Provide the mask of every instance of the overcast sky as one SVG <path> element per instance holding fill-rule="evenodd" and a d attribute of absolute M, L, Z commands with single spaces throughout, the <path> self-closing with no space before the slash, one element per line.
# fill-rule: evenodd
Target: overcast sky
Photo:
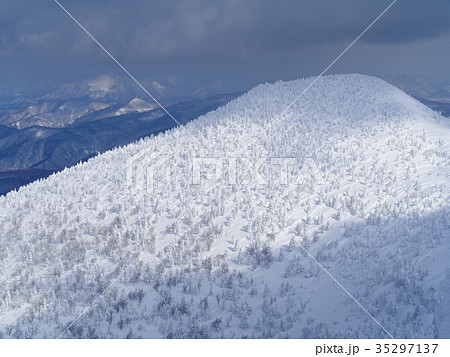
<path fill-rule="evenodd" d="M 61 4 L 76 18 L 128 69 L 138 77 L 150 77 L 175 83 L 189 82 L 193 85 L 248 86 L 259 82 L 289 79 L 318 74 L 370 23 L 388 6 L 391 0 L 235 0 L 222 1 L 202 0 L 181 1 L 94 0 L 60 0 Z M 3 83 L 28 82 L 47 80 L 70 80 L 104 74 L 119 74 L 120 70 L 112 61 L 61 9 L 53 0 L 0 0 L 0 79 Z M 331 72 L 357 72 L 380 76 L 397 75 L 442 77 L 450 80 L 450 0 L 399 0 L 336 65 Z"/>

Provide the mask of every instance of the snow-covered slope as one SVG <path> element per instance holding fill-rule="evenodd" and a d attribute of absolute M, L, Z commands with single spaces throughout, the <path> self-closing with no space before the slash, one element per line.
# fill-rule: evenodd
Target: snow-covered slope
<path fill-rule="evenodd" d="M 450 226 L 449 222 L 450 132 L 447 120 L 380 79 L 358 75 L 324 76 L 277 121 L 278 116 L 314 78 L 260 85 L 239 98 L 185 126 L 105 154 L 0 198 L 0 332 L 3 337 L 58 337 L 73 320 L 86 311 L 62 337 L 376 337 L 389 337 L 374 319 L 395 337 L 450 337 L 448 303 L 450 297 L 449 278 Z M 166 160 L 154 171 L 155 192 L 142 190 L 144 175 L 129 176 L 131 159 L 141 153 Z M 206 165 L 200 185 L 192 185 L 195 158 L 217 158 L 224 166 L 222 181 L 208 179 Z M 298 166 L 290 165 L 285 182 L 274 179 L 284 158 L 298 159 Z M 260 171 L 267 181 L 264 185 L 249 176 L 248 165 L 263 161 Z M 371 314 L 374 320 L 332 280 L 324 268 Z M 306 157 L 309 167 L 316 165 L 314 170 L 303 170 Z M 236 161 L 236 172 L 229 170 Z"/>

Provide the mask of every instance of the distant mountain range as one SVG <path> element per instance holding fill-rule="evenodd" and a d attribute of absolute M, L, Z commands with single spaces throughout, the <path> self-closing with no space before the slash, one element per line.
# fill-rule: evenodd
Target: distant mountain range
<path fill-rule="evenodd" d="M 66 84 L 52 92 L 43 95 L 3 97 L 0 102 L 0 195 L 39 178 L 73 165 L 115 147 L 128 144 L 138 139 L 170 129 L 178 125 L 157 104 L 150 100 L 143 100 L 144 96 L 135 89 L 112 77 L 103 76 L 94 80 L 82 82 L 78 84 Z M 193 98 L 170 104 L 166 108 L 180 123 L 184 124 L 226 103 L 242 93 L 242 92 L 218 94 L 206 97 Z"/>

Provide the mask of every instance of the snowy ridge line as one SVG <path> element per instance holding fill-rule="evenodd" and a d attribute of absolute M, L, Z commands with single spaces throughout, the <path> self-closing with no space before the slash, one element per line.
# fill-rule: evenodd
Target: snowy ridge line
<path fill-rule="evenodd" d="M 275 123 L 279 121 L 284 114 L 307 92 L 319 79 L 323 77 L 334 64 L 355 44 L 375 23 L 398 1 L 395 0 L 383 11 L 362 31 L 344 50 L 312 81 L 301 93 L 293 102 L 288 105 L 286 109 L 285 109 L 267 126 L 267 132 Z M 262 134 L 249 144 L 251 147 L 259 138 Z"/>
<path fill-rule="evenodd" d="M 220 118 L 221 115 L 226 116 L 228 112 L 242 105 L 255 105 L 244 101 L 250 97 L 267 95 L 267 88 L 274 85 L 286 86 L 295 84 L 298 87 L 308 85 L 315 77 L 287 82 L 280 81 L 273 84 L 265 83 L 257 86 L 241 96 L 231 101 L 226 105 L 221 107 L 184 125 L 191 128 L 194 133 L 198 133 L 202 126 L 207 125 L 212 123 L 209 117 L 214 113 Z M 420 113 L 426 113 L 427 115 L 424 119 L 450 128 L 450 123 L 431 109 L 427 107 L 393 86 L 377 78 L 360 75 L 327 75 L 328 82 L 337 80 L 344 78 L 360 81 L 361 79 L 373 81 L 371 85 L 375 86 L 377 91 L 384 95 L 390 95 L 394 98 L 398 98 L 398 94 L 408 98 L 408 107 L 412 104 L 416 105 Z M 121 150 L 131 150 L 136 147 L 137 142 L 118 147 L 107 151 L 101 155 L 91 158 L 86 162 L 81 165 L 95 165 L 97 160 L 103 160 L 104 156 L 120 154 L 124 154 L 118 152 Z M 40 182 L 44 182 L 47 180 L 52 180 L 60 175 L 65 175 L 65 172 L 77 169 L 80 165 L 76 165 L 51 175 L 47 179 L 37 181 L 21 187 L 18 191 L 24 191 Z M 159 141 L 163 143 L 167 135 L 175 130 L 175 128 L 158 135 L 154 140 L 163 139 Z M 408 115 L 403 106 L 397 108 L 401 117 L 406 118 Z M 226 125 L 226 121 L 220 120 L 220 125 Z M 14 195 L 16 192 L 11 192 L 7 195 Z M 263 110 L 270 109 L 266 105 Z M 385 91 L 387 85 L 390 91 Z M 392 96 L 392 91 L 398 92 Z M 310 104 L 309 100 L 305 104 Z M 136 154 L 139 150 L 134 151 Z M 0 198 L 4 199 L 6 196 Z"/>
<path fill-rule="evenodd" d="M 160 104 L 158 100 L 151 94 L 147 90 L 121 63 L 101 44 L 84 26 L 80 24 L 78 20 L 64 7 L 56 0 L 54 1 L 82 30 L 103 50 L 122 70 L 142 89 L 161 109 L 176 123 L 185 130 L 186 133 L 190 136 L 192 140 L 196 141 L 196 139 L 182 126 L 180 122 L 173 117 L 162 104 Z"/>

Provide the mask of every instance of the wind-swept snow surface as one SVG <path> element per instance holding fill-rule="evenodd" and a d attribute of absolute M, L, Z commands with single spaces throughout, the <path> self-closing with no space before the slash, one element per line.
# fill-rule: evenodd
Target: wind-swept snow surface
<path fill-rule="evenodd" d="M 450 151 L 450 131 L 448 121 L 394 87 L 378 79 L 359 75 L 324 76 L 280 118 L 276 118 L 313 79 L 260 85 L 239 98 L 185 126 L 105 154 L 0 198 L 0 333 L 3 338 L 55 338 L 71 325 L 62 338 L 122 338 L 126 337 L 219 338 L 312 338 L 379 337 L 414 338 L 450 337 L 449 307 L 450 229 L 449 217 Z M 152 172 L 127 178 L 127 161 L 140 153 L 153 158 L 164 157 Z M 223 170 L 211 173 L 211 165 L 200 166 L 201 180 L 193 186 L 193 162 L 222 163 Z M 321 265 L 366 309 L 367 313 L 317 264 Z M 152 174 L 154 186 L 144 189 Z M 285 173 L 281 162 L 290 162 Z M 70 325 L 84 311 L 82 317 Z"/>

